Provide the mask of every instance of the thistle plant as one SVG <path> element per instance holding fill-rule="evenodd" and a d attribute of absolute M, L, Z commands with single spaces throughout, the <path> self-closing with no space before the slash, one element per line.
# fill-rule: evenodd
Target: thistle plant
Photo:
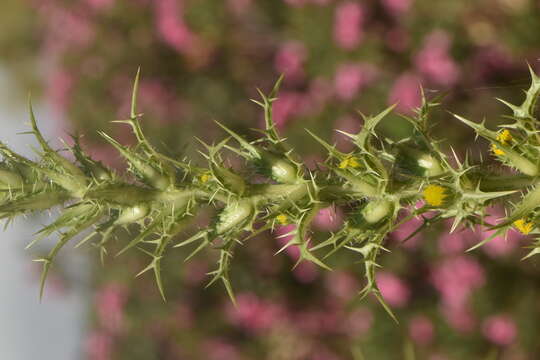
<path fill-rule="evenodd" d="M 440 149 L 440 142 L 431 135 L 430 112 L 439 105 L 440 99 L 424 99 L 414 116 L 400 116 L 413 127 L 411 136 L 398 141 L 379 136 L 375 128 L 393 110 L 392 106 L 374 116 L 363 116 L 364 125 L 358 133 L 341 132 L 354 144 L 354 150 L 346 154 L 308 130 L 313 139 L 326 149 L 328 156 L 320 168 L 309 170 L 278 133 L 272 117 L 272 104 L 276 100 L 281 77 L 268 95 L 260 91 L 260 100 L 251 100 L 264 110 L 265 127 L 257 140 L 251 142 L 218 122 L 227 137 L 219 143 L 207 144 L 200 140 L 204 165 L 196 165 L 192 159 L 172 157 L 157 151 L 141 131 L 141 114 L 137 112 L 138 73 L 134 82 L 129 119 L 114 121 L 130 125 L 137 142 L 133 147 L 124 146 L 106 134 L 100 133 L 121 155 L 128 164 L 126 174 L 120 174 L 90 157 L 81 146 L 78 136 L 73 138 L 73 146 L 67 146 L 75 161 L 69 160 L 50 147 L 40 132 L 30 103 L 31 132 L 41 145 L 37 162 L 22 156 L 0 142 L 0 152 L 3 158 L 0 168 L 0 217 L 9 221 L 19 215 L 58 207 L 62 212 L 57 219 L 37 232 L 36 237 L 27 247 L 55 233 L 60 234 L 56 244 L 45 257 L 35 260 L 42 263 L 41 297 L 48 272 L 60 250 L 69 242 L 77 239 L 76 248 L 86 243 L 95 246 L 103 258 L 108 253 L 117 229 L 137 226 L 139 230 L 115 256 L 137 250 L 149 255 L 149 263 L 138 275 L 152 270 L 160 293 L 165 298 L 161 277 L 161 260 L 171 248 L 186 248 L 186 261 L 207 247 L 219 253 L 216 269 L 210 273 L 210 284 L 221 281 L 234 303 L 234 297 L 229 272 L 235 253 L 244 243 L 258 234 L 285 225 L 294 225 L 286 236 L 289 240 L 278 253 L 291 246 L 299 247 L 298 263 L 308 261 L 328 270 L 327 259 L 338 251 L 353 251 L 364 266 L 365 284 L 359 296 L 374 295 L 392 316 L 379 291 L 375 278 L 379 257 L 384 252 L 387 235 L 404 223 L 416 217 L 423 219 L 423 224 L 408 237 L 413 236 L 425 226 L 447 219 L 453 219 L 451 230 L 482 227 L 495 232 L 470 250 L 512 230 L 535 236 L 527 257 L 540 253 L 540 239 L 537 227 L 540 217 L 540 188 L 538 182 L 540 167 L 540 138 L 535 111 L 536 100 L 540 94 L 540 79 L 531 69 L 531 85 L 522 104 L 516 105 L 500 100 L 513 111 L 499 131 L 491 130 L 480 123 L 452 114 L 455 119 L 465 124 L 490 143 L 490 154 L 503 164 L 496 170 L 482 163 L 471 164 L 468 155 L 461 161 L 452 149 L 452 158 Z M 319 243 L 312 242 L 310 225 L 319 211 L 329 205 L 343 208 L 345 219 L 341 228 Z M 178 236 L 194 223 L 199 213 L 206 208 L 213 209 L 215 216 L 210 224 L 189 237 Z M 489 207 L 498 201 L 505 205 L 507 215 L 496 223 L 486 223 Z M 228 152 L 245 159 L 246 169 L 243 174 L 229 166 L 225 160 Z"/>

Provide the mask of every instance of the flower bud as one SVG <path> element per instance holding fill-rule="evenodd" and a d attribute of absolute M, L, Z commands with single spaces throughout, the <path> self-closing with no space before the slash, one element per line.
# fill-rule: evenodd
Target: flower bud
<path fill-rule="evenodd" d="M 24 181 L 22 177 L 18 174 L 12 171 L 0 168 L 0 190 L 18 189 L 22 187 L 24 185 Z"/>
<path fill-rule="evenodd" d="M 397 168 L 402 171 L 405 175 L 409 175 L 425 177 L 432 177 L 441 175 L 444 171 L 439 161 L 433 155 L 426 152 L 411 148 L 405 147 L 401 147 L 396 159 Z"/>
<path fill-rule="evenodd" d="M 378 199 L 369 202 L 364 205 L 361 209 L 353 214 L 351 218 L 352 224 L 356 227 L 362 227 L 367 225 L 368 227 L 375 226 L 383 220 L 387 218 L 392 215 L 393 209 L 393 203 L 385 199 Z"/>
<path fill-rule="evenodd" d="M 260 172 L 276 181 L 280 183 L 293 184 L 298 181 L 298 170 L 295 164 L 291 163 L 288 159 L 277 156 L 268 152 L 264 152 L 262 155 L 262 159 L 257 160 Z"/>
<path fill-rule="evenodd" d="M 148 205 L 144 204 L 140 204 L 135 206 L 124 208 L 120 213 L 119 217 L 116 219 L 115 224 L 120 225 L 125 224 L 129 224 L 137 221 L 145 217 L 149 213 L 150 209 Z"/>
<path fill-rule="evenodd" d="M 230 230 L 235 227 L 239 227 L 244 226 L 246 222 L 250 219 L 254 212 L 254 208 L 253 203 L 249 200 L 239 200 L 241 201 L 236 201 L 229 204 L 223 209 L 219 215 L 219 219 L 217 223 L 215 228 L 217 234 L 222 234 Z"/>

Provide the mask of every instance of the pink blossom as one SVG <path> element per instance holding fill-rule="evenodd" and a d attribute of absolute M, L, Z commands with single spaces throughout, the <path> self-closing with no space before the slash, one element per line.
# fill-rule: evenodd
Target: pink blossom
<path fill-rule="evenodd" d="M 507 76 L 518 68 L 519 65 L 516 65 L 516 61 L 509 49 L 498 43 L 487 46 L 479 47 L 472 59 L 472 67 L 474 70 L 474 81 L 487 81 L 492 77 Z"/>
<path fill-rule="evenodd" d="M 237 302 L 236 306 L 229 303 L 227 304 L 226 313 L 228 319 L 235 325 L 252 332 L 258 332 L 270 329 L 275 323 L 281 321 L 285 315 L 284 310 L 280 305 L 261 299 L 252 293 L 242 293 L 237 296 Z"/>
<path fill-rule="evenodd" d="M 368 332 L 372 325 L 373 325 L 374 317 L 372 313 L 368 308 L 360 307 L 349 313 L 344 324 L 345 329 L 345 333 L 353 337 L 361 336 Z"/>
<path fill-rule="evenodd" d="M 519 241 L 523 238 L 520 234 L 513 231 L 509 231 L 506 237 L 503 235 L 497 236 L 488 242 L 482 245 L 481 249 L 487 254 L 492 257 L 501 257 L 509 254 L 519 246 Z M 489 231 L 485 230 L 481 233 L 482 239 L 488 238 L 493 235 L 496 230 Z"/>
<path fill-rule="evenodd" d="M 354 98 L 364 87 L 372 82 L 376 78 L 377 70 L 372 64 L 355 64 L 349 63 L 340 65 L 336 72 L 334 83 L 335 91 L 338 98 L 348 101 Z"/>
<path fill-rule="evenodd" d="M 95 30 L 90 21 L 90 18 L 74 11 L 48 3 L 41 3 L 37 5 L 38 9 L 41 14 L 43 19 L 46 19 L 45 44 L 44 46 L 46 55 L 50 56 L 54 59 L 68 49 L 72 50 L 75 48 L 82 48 L 88 45 L 95 37 Z"/>
<path fill-rule="evenodd" d="M 485 253 L 492 257 L 501 257 L 509 254 L 518 247 L 520 241 L 524 236 L 520 233 L 516 231 L 509 231 L 506 235 L 502 234 L 493 238 L 493 239 L 483 245 L 481 248 Z M 486 223 L 497 224 L 501 219 L 505 219 L 504 209 L 500 207 L 494 207 L 488 210 L 489 215 L 485 219 Z M 481 239 L 487 239 L 495 233 L 495 230 L 486 230 L 485 228 L 478 226 L 477 229 L 480 233 Z"/>
<path fill-rule="evenodd" d="M 98 318 L 101 326 L 112 334 L 119 334 L 124 328 L 124 307 L 126 300 L 125 290 L 119 284 L 108 284 L 100 288 L 96 296 L 96 305 Z"/>
<path fill-rule="evenodd" d="M 475 319 L 471 311 L 467 305 L 463 304 L 458 305 L 454 306 L 447 304 L 442 304 L 441 310 L 448 322 L 451 327 L 460 332 L 465 333 L 471 332 L 475 326 Z"/>
<path fill-rule="evenodd" d="M 357 47 L 360 43 L 363 37 L 363 26 L 365 19 L 365 12 L 362 6 L 357 2 L 348 1 L 340 4 L 336 7 L 334 19 L 334 39 L 338 46 L 346 50 L 351 50 Z"/>
<path fill-rule="evenodd" d="M 449 86 L 455 84 L 459 76 L 459 69 L 456 63 L 449 55 L 450 41 L 449 35 L 445 32 L 441 31 L 436 31 L 429 35 L 425 39 L 423 47 L 415 58 L 416 67 L 420 73 L 426 76 L 429 80 L 438 85 Z"/>
<path fill-rule="evenodd" d="M 305 284 L 310 283 L 316 280 L 319 274 L 319 271 L 317 267 L 313 262 L 303 261 L 296 266 L 293 270 L 293 276 L 300 282 Z"/>
<path fill-rule="evenodd" d="M 395 16 L 398 16 L 403 14 L 408 11 L 410 7 L 412 4 L 412 0 L 382 0 L 383 5 L 389 13 Z"/>
<path fill-rule="evenodd" d="M 517 327 L 514 320 L 507 315 L 495 315 L 489 317 L 483 321 L 482 328 L 482 332 L 485 337 L 490 341 L 496 345 L 505 346 L 509 345 L 515 341 L 517 334 Z"/>
<path fill-rule="evenodd" d="M 201 50 L 198 37 L 189 29 L 183 18 L 183 1 L 169 0 L 162 0 L 154 2 L 157 31 L 164 42 L 180 53 L 190 55 L 194 55 Z"/>
<path fill-rule="evenodd" d="M 327 333 L 333 333 L 338 330 L 338 326 L 341 320 L 336 309 L 325 309 L 315 310 L 311 309 L 309 310 L 299 311 L 291 315 L 293 324 L 304 333 L 319 334 L 324 332 Z"/>
<path fill-rule="evenodd" d="M 86 0 L 89 6 L 96 10 L 103 10 L 113 5 L 113 4 L 115 0 Z"/>
<path fill-rule="evenodd" d="M 393 85 L 388 98 L 390 104 L 397 104 L 396 110 L 402 113 L 409 114 L 413 112 L 413 110 L 421 105 L 421 95 L 420 88 L 421 80 L 417 75 L 410 73 L 405 73 L 397 78 Z"/>
<path fill-rule="evenodd" d="M 395 275 L 389 272 L 382 271 L 377 273 L 376 278 L 376 282 L 382 296 L 387 303 L 392 306 L 397 307 L 404 307 L 408 303 L 410 296 L 410 292 L 409 288 L 404 281 Z"/>
<path fill-rule="evenodd" d="M 325 284 L 329 292 L 334 296 L 344 300 L 347 300 L 353 297 L 358 290 L 359 285 L 355 277 L 351 273 L 343 271 L 336 270 L 326 273 Z"/>
<path fill-rule="evenodd" d="M 434 333 L 434 329 L 432 321 L 428 317 L 421 315 L 417 315 L 410 320 L 408 329 L 410 338 L 416 343 L 420 345 L 426 345 L 430 343 L 433 339 Z"/>
<path fill-rule="evenodd" d="M 320 113 L 329 100 L 331 100 L 333 93 L 332 87 L 330 83 L 327 79 L 321 77 L 317 77 L 310 81 L 306 96 L 305 107 L 303 110 L 303 114 L 308 115 L 315 115 Z"/>
<path fill-rule="evenodd" d="M 393 239 L 399 242 L 399 245 L 405 248 L 409 249 L 413 249 L 417 247 L 422 240 L 423 236 L 421 232 L 419 232 L 411 238 L 404 242 L 403 242 L 406 238 L 412 234 L 423 224 L 423 220 L 419 217 L 415 217 L 410 220 L 402 224 L 391 233 Z"/>
<path fill-rule="evenodd" d="M 47 84 L 47 88 L 46 93 L 51 102 L 57 111 L 64 113 L 67 109 L 68 106 L 71 99 L 70 95 L 72 91 L 74 83 L 74 79 L 73 75 L 65 71 L 61 70 L 56 71 L 52 72 L 48 79 Z"/>
<path fill-rule="evenodd" d="M 449 258 L 436 265 L 432 271 L 431 276 L 431 282 L 440 293 L 442 297 L 443 303 L 453 307 L 463 306 L 473 290 L 480 287 L 484 283 L 485 279 L 484 270 L 474 258 L 464 255 Z"/>
<path fill-rule="evenodd" d="M 88 360 L 108 360 L 112 359 L 112 339 L 109 335 L 102 332 L 92 332 L 87 338 L 85 342 L 85 350 Z"/>
<path fill-rule="evenodd" d="M 463 232 L 456 231 L 452 233 L 444 232 L 439 238 L 438 246 L 440 254 L 449 255 L 463 253 L 468 247 L 467 242 L 463 236 L 467 236 L 466 233 L 470 234 L 469 230 L 465 233 Z"/>
<path fill-rule="evenodd" d="M 209 360 L 237 360 L 241 359 L 241 357 L 237 347 L 229 343 L 219 339 L 213 339 L 204 343 L 204 347 L 205 353 Z"/>
<path fill-rule="evenodd" d="M 328 231 L 335 231 L 339 229 L 342 225 L 343 221 L 343 213 L 341 209 L 335 206 L 330 206 L 319 210 L 313 221 L 313 226 L 321 230 Z"/>
<path fill-rule="evenodd" d="M 303 95 L 301 93 L 290 91 L 281 91 L 278 98 L 273 105 L 273 114 L 275 123 L 278 128 L 283 128 L 291 117 L 295 116 L 299 112 L 302 107 L 304 99 Z"/>
<path fill-rule="evenodd" d="M 289 41 L 280 46 L 276 54 L 274 62 L 274 66 L 277 72 L 285 75 L 285 81 L 291 82 L 295 82 L 302 79 L 304 76 L 304 71 L 303 69 L 304 63 L 307 57 L 307 50 L 303 43 L 296 41 Z"/>

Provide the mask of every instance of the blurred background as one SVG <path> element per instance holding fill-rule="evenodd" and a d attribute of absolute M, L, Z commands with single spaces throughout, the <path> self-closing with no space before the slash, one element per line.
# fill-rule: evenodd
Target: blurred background
<path fill-rule="evenodd" d="M 55 145 L 72 133 L 82 133 L 85 146 L 93 156 L 122 171 L 122 161 L 95 131 L 103 130 L 127 145 L 135 141 L 127 128 L 109 121 L 127 117 L 131 84 L 138 67 L 143 67 L 139 98 L 146 136 L 164 152 L 198 157 L 195 135 L 209 142 L 224 135 L 212 121 L 217 119 L 250 139 L 257 134 L 249 129 L 261 127 L 262 113 L 249 99 L 257 97 L 256 87 L 268 91 L 281 73 L 286 75 L 274 111 L 279 129 L 310 166 L 324 159 L 323 151 L 303 129 L 308 128 L 346 152 L 351 148 L 334 130 L 357 131 L 363 123 L 357 111 L 371 115 L 396 102 L 399 113 L 409 114 L 420 102 L 420 84 L 428 97 L 446 93 L 443 108 L 496 128 L 506 110 L 494 97 L 518 103 L 529 83 L 527 63 L 540 71 L 540 1 L 532 0 L 77 0 L 2 0 L 0 7 L 0 101 L 1 137 L 19 150 L 30 152 L 28 135 L 14 135 L 26 129 L 26 100 L 29 90 L 39 102 L 38 114 L 40 125 Z M 38 274 L 30 259 L 38 257 L 40 249 L 24 250 L 35 227 L 49 219 L 28 217 L 1 233 L 0 358 L 8 360 L 53 359 L 124 360 L 225 360 L 498 359 L 540 359 L 540 273 L 538 258 L 520 262 L 527 240 L 516 233 L 506 239 L 498 238 L 472 253 L 463 252 L 486 233 L 463 231 L 448 235 L 448 224 L 435 225 L 405 243 L 398 241 L 415 229 L 413 223 L 391 235 L 377 280 L 383 295 L 401 321 L 397 326 L 371 298 L 349 306 L 363 283 L 363 268 L 352 255 L 342 254 L 332 259 L 333 272 L 322 272 L 307 263 L 290 271 L 298 255 L 294 252 L 273 256 L 280 246 L 273 233 L 262 234 L 241 249 L 235 259 L 231 274 L 239 303 L 235 309 L 220 285 L 203 289 L 216 254 L 208 252 L 184 264 L 184 253 L 174 248 L 164 260 L 164 280 L 168 301 L 163 303 L 150 274 L 133 278 L 147 263 L 146 255 L 134 251 L 119 258 L 109 257 L 102 267 L 93 248 L 66 251 L 50 279 L 43 303 L 38 301 Z M 474 141 L 474 135 L 442 109 L 433 113 L 434 133 L 463 158 L 467 148 L 475 161 L 487 144 Z M 342 213 L 326 208 L 317 216 L 315 236 L 321 238 L 340 225 Z M 411 128 L 395 114 L 380 125 L 380 131 L 395 140 L 409 135 Z"/>

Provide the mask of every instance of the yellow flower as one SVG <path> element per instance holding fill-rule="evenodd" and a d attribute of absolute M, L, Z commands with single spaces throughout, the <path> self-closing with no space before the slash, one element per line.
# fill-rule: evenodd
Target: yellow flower
<path fill-rule="evenodd" d="M 209 173 L 205 173 L 200 176 L 200 180 L 203 184 L 207 182 L 211 179 L 211 175 Z"/>
<path fill-rule="evenodd" d="M 345 169 L 350 167 L 355 168 L 356 168 L 360 167 L 360 163 L 359 163 L 357 158 L 353 156 L 348 156 L 340 162 L 339 167 L 341 169 Z"/>
<path fill-rule="evenodd" d="M 517 230 L 518 230 L 523 234 L 527 235 L 528 234 L 532 231 L 534 226 L 533 223 L 529 222 L 526 222 L 525 219 L 519 219 L 515 221 L 514 220 L 513 224 Z"/>
<path fill-rule="evenodd" d="M 505 155 L 505 152 L 496 145 L 492 143 L 491 146 L 491 151 L 496 155 L 500 156 Z"/>
<path fill-rule="evenodd" d="M 276 216 L 276 219 L 280 224 L 285 225 L 287 224 L 288 220 L 288 219 L 287 215 L 283 214 L 279 214 L 281 215 Z"/>
<path fill-rule="evenodd" d="M 424 198 L 427 203 L 432 206 L 440 206 L 443 204 L 444 200 L 448 195 L 446 192 L 447 189 L 439 185 L 435 185 L 431 184 L 424 188 L 423 195 Z"/>
<path fill-rule="evenodd" d="M 509 130 L 505 129 L 503 130 L 497 134 L 496 140 L 503 145 L 509 145 L 511 142 L 513 138 Z M 491 145 L 491 150 L 495 155 L 500 156 L 505 155 L 505 152 L 495 144 L 493 142 Z"/>
<path fill-rule="evenodd" d="M 513 138 L 509 130 L 505 129 L 498 134 L 496 138 L 501 144 L 506 145 L 510 144 L 510 143 Z"/>

